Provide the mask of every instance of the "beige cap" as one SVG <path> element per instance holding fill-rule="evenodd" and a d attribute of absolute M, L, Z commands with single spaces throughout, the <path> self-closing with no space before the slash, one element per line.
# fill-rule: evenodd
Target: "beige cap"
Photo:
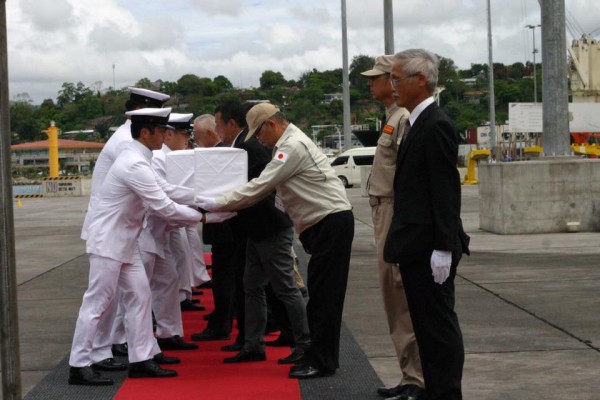
<path fill-rule="evenodd" d="M 365 71 L 360 74 L 367 77 L 378 76 L 383 74 L 387 74 L 391 73 L 392 67 L 394 60 L 394 55 L 383 55 L 377 57 L 374 66 L 372 70 Z"/>
<path fill-rule="evenodd" d="M 259 103 L 251 108 L 248 112 L 246 116 L 246 120 L 249 130 L 245 140 L 249 140 L 255 133 L 258 128 L 269 118 L 276 114 L 279 110 L 277 107 L 270 103 Z"/>

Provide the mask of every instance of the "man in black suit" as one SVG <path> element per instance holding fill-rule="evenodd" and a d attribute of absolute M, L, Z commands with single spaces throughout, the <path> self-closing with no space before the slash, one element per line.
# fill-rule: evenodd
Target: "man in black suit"
<path fill-rule="evenodd" d="M 250 207 L 239 212 L 237 217 L 230 223 L 238 249 L 236 253 L 238 259 L 234 265 L 236 285 L 235 291 L 238 328 L 243 325 L 235 344 L 244 344 L 237 355 L 224 359 L 225 363 L 234 363 L 266 360 L 264 334 L 267 318 L 267 310 L 265 288 L 269 282 L 275 294 L 284 304 L 294 332 L 294 338 L 297 348 L 289 357 L 281 359 L 279 363 L 292 363 L 303 357 L 304 350 L 311 344 L 304 300 L 294 281 L 294 262 L 291 252 L 293 237 L 292 222 L 283 209 L 275 205 L 275 191 L 271 195 Z M 228 101 L 218 106 L 215 111 L 216 130 L 225 145 L 245 150 L 248 155 L 248 179 L 257 178 L 271 159 L 271 151 L 264 146 L 255 138 L 246 141 L 246 112 L 240 103 L 235 101 Z"/>
<path fill-rule="evenodd" d="M 433 93 L 437 83 L 439 59 L 433 53 L 419 48 L 396 53 L 390 79 L 397 105 L 410 111 L 409 129 L 405 131 L 398 153 L 394 185 L 394 212 L 384 251 L 384 261 L 398 264 L 404 285 L 412 321 L 419 348 L 428 400 L 462 400 L 461 383 L 464 360 L 464 352 L 462 336 L 454 306 L 454 279 L 462 251 L 460 236 L 462 231 L 460 216 L 461 198 L 460 178 L 457 169 L 458 135 L 450 119 L 434 102 Z"/>
<path fill-rule="evenodd" d="M 228 340 L 231 334 L 234 305 L 234 292 L 235 291 L 233 257 L 237 249 L 229 221 L 217 224 L 204 224 L 202 230 L 203 242 L 211 245 L 213 270 L 212 274 L 214 309 L 209 317 L 207 326 L 204 331 L 192 334 L 191 339 L 197 341 Z M 195 143 L 201 147 L 226 147 L 216 132 L 216 125 L 214 115 L 204 114 L 195 119 L 193 131 Z"/>

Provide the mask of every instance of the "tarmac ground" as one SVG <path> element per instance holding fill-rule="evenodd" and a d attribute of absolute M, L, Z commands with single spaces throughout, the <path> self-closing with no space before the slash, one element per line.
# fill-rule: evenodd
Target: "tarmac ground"
<path fill-rule="evenodd" d="M 464 337 L 466 356 L 463 381 L 464 399 L 509 400 L 600 400 L 600 256 L 600 233 L 570 233 L 527 235 L 496 235 L 479 229 L 479 199 L 477 186 L 463 186 L 462 216 L 466 231 L 471 237 L 471 255 L 461 261 L 456 282 L 456 307 Z M 39 383 L 69 352 L 76 318 L 87 283 L 87 259 L 84 242 L 78 238 L 88 202 L 88 197 L 21 199 L 21 208 L 14 207 L 22 386 L 24 395 Z M 374 247 L 370 209 L 366 198 L 361 196 L 360 189 L 347 189 L 354 208 L 356 227 L 344 316 L 344 321 L 380 379 L 387 385 L 396 385 L 399 380 L 398 363 L 387 330 L 374 261 Z"/>

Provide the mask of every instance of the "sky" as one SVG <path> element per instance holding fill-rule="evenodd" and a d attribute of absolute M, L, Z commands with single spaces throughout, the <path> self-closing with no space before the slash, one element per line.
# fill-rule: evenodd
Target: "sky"
<path fill-rule="evenodd" d="M 176 81 L 185 73 L 204 77 L 226 76 L 236 87 L 257 87 L 263 70 L 280 71 L 286 79 L 297 79 L 305 71 L 315 69 L 323 71 L 342 67 L 341 0 L 11 0 L 6 2 L 9 76 L 9 96 L 13 100 L 26 92 L 36 105 L 48 98 L 55 99 L 64 82 L 82 82 L 85 86 L 101 90 L 131 86 L 141 79 Z M 425 48 L 452 60 L 463 70 L 474 63 L 488 63 L 487 0 L 393 0 L 395 51 L 410 48 Z M 541 23 L 538 0 L 491 0 L 493 61 L 508 64 L 532 60 L 533 32 L 524 25 Z M 384 53 L 383 0 L 346 0 L 349 63 L 355 55 L 377 56 Z M 600 0 L 565 0 L 567 13 L 567 40 L 580 37 L 581 33 L 600 33 Z M 541 30 L 535 29 L 536 48 L 540 48 Z M 535 61 L 541 62 L 541 53 Z"/>

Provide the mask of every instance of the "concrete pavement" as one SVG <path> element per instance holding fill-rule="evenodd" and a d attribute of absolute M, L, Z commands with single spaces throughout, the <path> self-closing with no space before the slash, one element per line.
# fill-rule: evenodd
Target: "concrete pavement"
<path fill-rule="evenodd" d="M 600 399 L 600 321 L 598 317 L 600 280 L 600 233 L 576 233 L 500 236 L 479 230 L 479 202 L 477 186 L 463 186 L 463 215 L 466 232 L 471 236 L 471 257 L 463 257 L 456 282 L 457 310 L 464 335 L 466 359 L 463 383 L 465 399 L 504 399 L 526 400 L 550 399 L 589 400 Z M 29 392 L 68 353 L 76 317 L 87 282 L 87 261 L 84 244 L 78 237 L 87 205 L 88 197 L 49 199 L 23 199 L 21 208 L 15 208 L 16 244 L 23 393 Z M 348 194 L 354 206 L 356 230 L 344 316 L 344 320 L 382 381 L 390 385 L 398 384 L 398 366 L 388 334 L 377 282 L 370 211 L 366 198 L 360 196 L 360 189 L 349 189 Z"/>

